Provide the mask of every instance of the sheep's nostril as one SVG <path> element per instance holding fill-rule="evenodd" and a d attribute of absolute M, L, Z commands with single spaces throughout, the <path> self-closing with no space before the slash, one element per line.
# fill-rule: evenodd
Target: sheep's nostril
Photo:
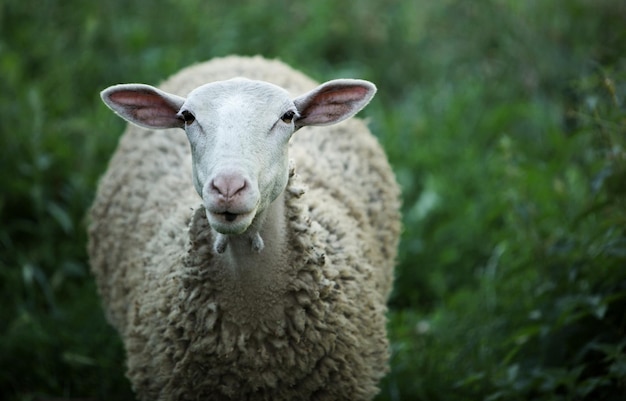
<path fill-rule="evenodd" d="M 216 192 L 223 197 L 230 198 L 234 196 L 246 188 L 246 181 L 241 175 L 237 174 L 221 174 L 214 178 L 211 182 L 211 189 Z"/>

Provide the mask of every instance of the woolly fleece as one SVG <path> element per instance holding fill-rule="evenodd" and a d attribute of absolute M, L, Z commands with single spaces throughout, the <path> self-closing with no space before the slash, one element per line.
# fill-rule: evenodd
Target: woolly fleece
<path fill-rule="evenodd" d="M 283 255 L 275 255 L 267 270 L 251 269 L 247 271 L 225 269 L 212 247 L 213 239 L 200 200 L 191 183 L 191 157 L 187 140 L 183 130 L 148 130 L 129 125 L 100 183 L 90 214 L 89 249 L 91 265 L 109 322 L 119 331 L 127 351 L 128 377 L 141 400 L 368 400 L 376 396 L 378 383 L 388 370 L 389 351 L 385 327 L 386 302 L 391 289 L 399 231 L 399 189 L 381 147 L 362 122 L 354 118 L 333 126 L 304 128 L 293 134 L 289 150 L 298 172 L 292 169 L 285 193 L 275 201 L 283 205 L 282 223 L 288 239 Z M 314 81 L 278 61 L 231 56 L 186 68 L 161 85 L 161 89 L 182 96 L 206 82 L 228 79 L 238 76 L 267 81 L 285 88 L 295 97 L 317 86 Z"/>

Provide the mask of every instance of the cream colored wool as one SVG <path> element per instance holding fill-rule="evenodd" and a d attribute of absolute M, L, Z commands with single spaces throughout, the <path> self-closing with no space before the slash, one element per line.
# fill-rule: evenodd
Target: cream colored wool
<path fill-rule="evenodd" d="M 354 118 L 334 126 L 302 128 L 292 136 L 289 150 L 297 175 L 292 169 L 286 190 L 278 200 L 281 212 L 267 217 L 279 220 L 284 233 L 264 233 L 268 249 L 283 249 L 279 252 L 260 252 L 258 265 L 236 270 L 225 268 L 220 255 L 214 254 L 212 233 L 199 198 L 191 182 L 191 158 L 187 138 L 182 130 L 148 130 L 129 125 L 101 181 L 91 212 L 89 252 L 93 270 L 109 321 L 119 331 L 128 354 L 128 376 L 140 400 L 366 400 L 374 398 L 378 383 L 388 370 L 389 350 L 385 327 L 386 302 L 391 289 L 399 230 L 399 189 L 381 147 L 360 120 Z M 315 87 L 317 83 L 282 63 L 258 58 L 227 57 L 186 68 L 160 86 L 163 90 L 183 96 L 203 83 L 240 76 L 271 82 L 288 90 L 295 97 Z"/>

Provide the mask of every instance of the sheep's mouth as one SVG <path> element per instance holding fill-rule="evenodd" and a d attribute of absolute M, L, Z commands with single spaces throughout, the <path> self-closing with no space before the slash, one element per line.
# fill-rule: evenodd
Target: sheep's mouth
<path fill-rule="evenodd" d="M 239 214 L 228 212 L 224 212 L 219 214 L 228 222 L 234 222 L 237 218 L 239 215 Z"/>
<path fill-rule="evenodd" d="M 248 212 L 239 213 L 235 213 L 230 211 L 223 211 L 221 212 L 211 212 L 210 215 L 212 215 L 214 221 L 218 221 L 222 224 L 227 224 L 227 225 L 240 223 L 242 220 L 246 220 L 249 217 L 253 217 L 254 213 Z"/>
<path fill-rule="evenodd" d="M 212 228 L 219 233 L 227 235 L 241 234 L 241 233 L 245 232 L 253 221 L 256 214 L 256 209 L 239 213 L 235 213 L 239 211 L 230 211 L 224 210 L 211 212 L 207 208 L 207 220 Z"/>

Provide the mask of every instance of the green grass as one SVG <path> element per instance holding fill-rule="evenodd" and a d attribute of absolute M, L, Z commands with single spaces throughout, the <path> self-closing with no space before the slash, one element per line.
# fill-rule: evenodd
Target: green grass
<path fill-rule="evenodd" d="M 133 399 L 124 371 L 124 354 L 117 336 L 104 320 L 86 258 L 85 212 L 124 125 L 103 107 L 97 93 L 113 83 L 138 81 L 155 84 L 188 64 L 233 53 L 277 57 L 321 81 L 337 77 L 358 77 L 376 82 L 380 92 L 363 114 L 387 151 L 403 191 L 404 229 L 389 322 L 393 353 L 391 373 L 384 380 L 379 400 L 622 400 L 626 394 L 626 79 L 626 3 L 620 0 L 579 0 L 387 1 L 335 2 L 154 0 L 89 2 L 5 0 L 0 6 L 0 287 L 0 398 L 8 400 L 65 399 Z"/>

